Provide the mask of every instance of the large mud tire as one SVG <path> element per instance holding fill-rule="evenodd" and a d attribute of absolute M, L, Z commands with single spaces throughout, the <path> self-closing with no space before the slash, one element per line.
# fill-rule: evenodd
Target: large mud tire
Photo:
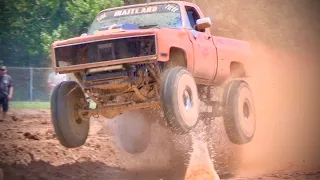
<path fill-rule="evenodd" d="M 246 81 L 240 80 L 234 80 L 230 82 L 226 86 L 223 97 L 224 115 L 224 123 L 226 131 L 230 141 L 235 144 L 242 145 L 250 142 L 254 136 L 256 127 L 256 120 L 255 107 L 253 99 L 252 93 Z"/>
<path fill-rule="evenodd" d="M 187 133 L 194 127 L 195 127 L 198 121 L 199 111 L 199 107 L 200 103 L 198 97 L 198 92 L 196 84 L 191 74 L 185 68 L 181 67 L 174 67 L 166 70 L 163 76 L 162 82 L 161 95 L 162 107 L 164 112 L 165 120 L 167 124 L 174 133 L 179 134 L 183 134 Z M 187 106 L 187 100 L 190 100 L 190 106 Z"/>
<path fill-rule="evenodd" d="M 80 118 L 77 111 L 80 107 L 80 99 L 85 98 L 84 94 L 81 88 L 77 82 L 71 81 L 64 81 L 57 85 L 54 90 L 51 99 L 51 111 L 52 123 L 56 134 L 59 140 L 62 145 L 68 148 L 76 148 L 81 146 L 85 143 L 88 136 L 90 123 L 89 124 L 89 119 L 84 119 Z"/>

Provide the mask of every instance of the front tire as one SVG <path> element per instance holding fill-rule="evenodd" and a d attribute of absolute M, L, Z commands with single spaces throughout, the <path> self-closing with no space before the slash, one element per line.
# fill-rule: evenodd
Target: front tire
<path fill-rule="evenodd" d="M 252 93 L 246 81 L 240 80 L 234 80 L 227 84 L 224 93 L 224 123 L 226 131 L 230 141 L 235 144 L 242 145 L 250 142 L 254 136 L 256 127 L 256 120 L 255 107 L 253 99 Z"/>
<path fill-rule="evenodd" d="M 85 143 L 88 136 L 89 130 L 89 119 L 84 119 L 79 116 L 78 110 L 84 106 L 81 103 L 81 99 L 84 100 L 85 96 L 81 88 L 77 82 L 73 81 L 64 81 L 57 85 L 54 90 L 51 99 L 51 109 L 52 123 L 56 134 L 59 140 L 62 145 L 68 148 L 76 148 L 81 146 Z"/>
<path fill-rule="evenodd" d="M 199 103 L 197 87 L 195 82 L 191 74 L 185 68 L 181 67 L 174 67 L 169 69 L 164 73 L 162 82 L 161 95 L 162 107 L 164 111 L 165 119 L 166 122 L 169 126 L 172 131 L 177 134 L 183 134 L 187 133 L 194 127 L 195 127 L 198 121 L 199 111 Z"/>

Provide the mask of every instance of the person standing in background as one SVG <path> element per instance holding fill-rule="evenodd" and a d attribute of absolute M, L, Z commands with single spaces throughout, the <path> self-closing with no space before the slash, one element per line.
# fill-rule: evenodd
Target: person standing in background
<path fill-rule="evenodd" d="M 11 76 L 7 75 L 7 70 L 6 66 L 0 66 L 0 104 L 2 107 L 2 119 L 5 120 L 6 118 L 7 112 L 9 108 L 9 102 L 12 98 L 13 96 L 13 89 L 12 80 Z"/>
<path fill-rule="evenodd" d="M 67 81 L 67 75 L 65 74 L 56 74 L 55 72 L 51 72 L 53 73 L 50 73 L 48 78 L 48 82 L 47 82 L 50 89 L 49 96 L 51 96 L 54 89 L 56 85 L 60 83 L 60 82 Z"/>

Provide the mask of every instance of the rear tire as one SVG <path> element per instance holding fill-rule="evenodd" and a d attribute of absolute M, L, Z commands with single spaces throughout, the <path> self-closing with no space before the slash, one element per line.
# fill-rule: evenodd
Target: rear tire
<path fill-rule="evenodd" d="M 240 80 L 234 80 L 227 84 L 223 97 L 224 113 L 224 123 L 226 131 L 230 141 L 235 144 L 242 145 L 250 142 L 254 136 L 256 127 L 256 119 L 255 108 L 253 99 L 251 91 L 246 81 Z"/>
<path fill-rule="evenodd" d="M 187 133 L 194 127 L 195 127 L 198 121 L 199 111 L 199 105 L 198 92 L 196 84 L 191 74 L 185 68 L 181 67 L 175 67 L 167 69 L 163 76 L 161 91 L 161 95 L 162 107 L 164 111 L 165 119 L 167 124 L 173 132 L 179 134 L 183 134 Z"/>
<path fill-rule="evenodd" d="M 62 145 L 68 148 L 76 148 L 81 146 L 85 143 L 88 136 L 89 130 L 89 119 L 82 119 L 78 114 L 78 109 L 81 108 L 80 99 L 84 99 L 85 96 L 81 88 L 77 82 L 71 81 L 64 81 L 57 85 L 54 90 L 51 99 L 51 111 L 52 123 L 56 134 L 59 140 Z"/>

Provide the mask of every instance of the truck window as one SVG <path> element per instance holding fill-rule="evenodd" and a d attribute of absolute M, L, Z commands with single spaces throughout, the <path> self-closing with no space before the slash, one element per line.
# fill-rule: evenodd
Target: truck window
<path fill-rule="evenodd" d="M 195 9 L 195 8 L 188 6 L 185 7 L 187 14 L 187 22 L 188 20 L 187 24 L 188 28 L 195 30 L 197 29 L 195 29 L 196 21 L 201 18 L 200 17 L 199 15 Z M 201 31 L 199 32 L 206 32 L 203 30 Z"/>

